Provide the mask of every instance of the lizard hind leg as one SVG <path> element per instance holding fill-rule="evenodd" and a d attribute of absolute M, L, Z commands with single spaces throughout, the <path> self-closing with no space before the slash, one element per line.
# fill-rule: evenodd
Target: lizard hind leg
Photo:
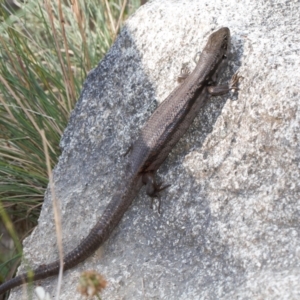
<path fill-rule="evenodd" d="M 158 202 L 158 211 L 160 215 L 161 199 L 159 193 L 160 192 L 165 189 L 169 187 L 171 185 L 164 185 L 163 187 L 163 182 L 159 183 L 156 183 L 154 173 L 152 172 L 148 172 L 144 174 L 143 175 L 143 182 L 146 186 L 146 191 L 147 195 L 151 197 L 151 203 L 150 207 L 152 210 L 153 206 L 154 198 L 157 198 Z"/>

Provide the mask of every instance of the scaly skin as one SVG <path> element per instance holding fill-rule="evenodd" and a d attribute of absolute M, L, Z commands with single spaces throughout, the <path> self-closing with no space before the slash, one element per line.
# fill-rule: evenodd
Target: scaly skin
<path fill-rule="evenodd" d="M 114 195 L 97 224 L 93 228 L 85 239 L 72 251 L 64 257 L 64 271 L 73 267 L 87 258 L 108 239 L 112 230 L 116 227 L 136 196 L 143 184 L 146 184 L 147 194 L 153 197 L 157 196 L 159 191 L 165 188 L 156 184 L 154 178 L 155 173 L 178 141 L 186 131 L 203 105 L 209 98 L 209 94 L 216 95 L 226 93 L 236 86 L 228 86 L 218 87 L 214 93 L 214 88 L 209 85 L 213 78 L 219 70 L 225 60 L 230 40 L 230 32 L 228 28 L 222 28 L 211 34 L 195 69 L 185 80 L 181 85 L 176 88 L 154 112 L 142 129 L 139 136 L 133 145 L 126 171 L 126 176 L 118 193 Z M 26 273 L 18 276 L 4 283 L 0 287 L 0 294 L 6 293 L 5 292 L 26 282 L 40 280 L 58 274 L 59 270 L 59 260 L 39 267 L 33 271 L 33 276 L 29 278 Z"/>

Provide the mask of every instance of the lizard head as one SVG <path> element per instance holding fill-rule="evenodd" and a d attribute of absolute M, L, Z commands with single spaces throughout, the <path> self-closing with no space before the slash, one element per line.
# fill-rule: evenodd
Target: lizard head
<path fill-rule="evenodd" d="M 225 58 L 228 50 L 229 50 L 230 42 L 230 32 L 229 28 L 225 27 L 223 27 L 211 34 L 207 43 L 207 47 L 211 53 L 219 53 L 220 56 L 225 56 Z"/>

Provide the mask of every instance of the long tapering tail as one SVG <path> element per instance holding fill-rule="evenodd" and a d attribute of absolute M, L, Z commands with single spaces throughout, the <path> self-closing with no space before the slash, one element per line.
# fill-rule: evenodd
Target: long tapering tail
<path fill-rule="evenodd" d="M 132 179 L 123 192 L 115 194 L 105 210 L 102 216 L 95 226 L 92 229 L 86 238 L 74 249 L 65 256 L 63 270 L 65 271 L 75 266 L 86 259 L 98 249 L 108 238 L 110 234 L 122 218 L 122 217 L 132 202 L 142 185 L 141 176 L 137 176 Z M 0 285 L 0 295 L 3 294 L 13 288 L 25 283 L 43 279 L 59 274 L 59 259 L 49 264 L 40 266 L 36 269 L 27 273 L 22 274 Z"/>

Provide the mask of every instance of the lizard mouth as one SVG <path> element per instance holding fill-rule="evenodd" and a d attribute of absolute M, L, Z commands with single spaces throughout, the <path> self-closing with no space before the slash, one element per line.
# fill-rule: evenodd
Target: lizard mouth
<path fill-rule="evenodd" d="M 224 49 L 224 51 L 227 51 L 228 45 L 228 37 L 226 34 L 223 39 L 222 49 Z"/>

